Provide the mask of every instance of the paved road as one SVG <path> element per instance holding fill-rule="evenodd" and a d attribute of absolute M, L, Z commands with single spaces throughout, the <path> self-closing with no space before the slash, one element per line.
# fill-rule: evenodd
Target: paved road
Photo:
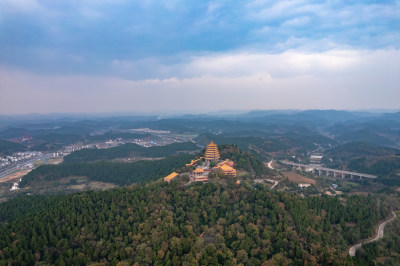
<path fill-rule="evenodd" d="M 384 234 L 384 229 L 387 223 L 391 222 L 392 221 L 396 218 L 396 213 L 393 211 L 392 210 L 393 217 L 385 221 L 380 224 L 378 229 L 378 233 L 375 238 L 372 239 L 365 242 L 362 242 L 350 247 L 349 251 L 349 255 L 351 256 L 355 256 L 357 250 L 364 244 L 371 243 L 379 240 L 383 238 Z"/>
<path fill-rule="evenodd" d="M 272 166 L 272 161 L 273 163 L 272 159 L 267 165 L 269 166 L 267 167 L 273 170 L 274 168 Z"/>
<path fill-rule="evenodd" d="M 254 182 L 257 183 L 264 183 L 264 181 L 268 181 L 269 182 L 274 183 L 274 185 L 270 187 L 270 191 L 271 190 L 281 181 L 278 181 L 270 179 L 255 179 Z"/>
<path fill-rule="evenodd" d="M 316 170 L 320 170 L 328 172 L 334 172 L 332 173 L 347 175 L 363 177 L 368 178 L 377 178 L 377 176 L 373 175 L 360 173 L 347 171 L 329 168 L 324 167 L 317 165 L 308 165 L 290 162 L 291 161 L 283 161 L 285 160 L 281 161 L 283 164 L 290 165 L 295 167 L 308 168 Z"/>
<path fill-rule="evenodd" d="M 47 159 L 51 157 L 50 154 L 45 155 L 39 156 L 29 159 L 26 161 L 19 162 L 18 164 L 11 166 L 13 167 L 8 168 L 2 172 L 0 174 L 0 180 L 5 178 L 11 174 L 19 170 L 20 168 L 21 167 L 27 164 L 34 163 L 35 161 L 42 160 L 47 164 Z"/>

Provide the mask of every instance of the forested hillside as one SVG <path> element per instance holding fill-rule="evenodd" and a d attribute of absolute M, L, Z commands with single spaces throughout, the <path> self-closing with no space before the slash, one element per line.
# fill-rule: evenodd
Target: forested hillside
<path fill-rule="evenodd" d="M 51 201 L 47 198 L 27 197 L 14 199 L 0 205 L 0 217 L 7 217 L 8 221 L 0 226 L 0 265 L 15 264 L 33 264 L 37 262 L 60 265 L 85 265 L 96 262 L 114 265 L 118 262 L 137 263 L 144 265 L 163 265 L 167 264 L 182 265 L 232 265 L 241 263 L 249 265 L 259 265 L 265 261 L 273 265 L 333 264 L 342 265 L 353 260 L 346 256 L 347 246 L 359 238 L 370 235 L 377 221 L 387 215 L 389 210 L 381 206 L 378 210 L 376 198 L 359 196 L 346 197 L 344 205 L 338 198 L 328 197 L 316 197 L 303 199 L 284 193 L 273 193 L 261 186 L 253 187 L 231 185 L 225 188 L 214 184 L 195 184 L 188 187 L 182 186 L 175 182 L 168 184 L 161 182 L 145 186 L 139 186 L 102 192 L 87 192 L 64 196 L 52 196 Z M 15 211 L 11 210 L 21 209 L 21 214 Z"/>
<path fill-rule="evenodd" d="M 96 162 L 92 163 L 76 163 L 52 165 L 43 165 L 35 169 L 23 177 L 20 183 L 21 187 L 44 181 L 55 181 L 67 176 L 84 176 L 94 181 L 99 181 L 113 183 L 119 185 L 126 185 L 134 183 L 140 183 L 157 179 L 166 176 L 172 171 L 180 168 L 190 161 L 194 156 L 185 154 L 183 155 L 172 156 L 164 159 L 152 161 L 142 161 L 131 163 Z"/>
<path fill-rule="evenodd" d="M 357 251 L 356 263 L 359 265 L 375 265 L 375 261 L 381 263 L 385 265 L 399 265 L 400 261 L 400 219 L 396 219 L 389 223 L 385 228 L 384 238 L 380 241 L 367 244 L 362 246 L 362 249 Z"/>
<path fill-rule="evenodd" d="M 0 141 L 0 155 L 7 155 L 11 154 L 15 152 L 23 151 L 25 150 L 25 146 L 21 144 L 12 142 L 11 141 L 1 140 Z"/>
<path fill-rule="evenodd" d="M 325 153 L 322 161 L 326 166 L 340 169 L 340 168 L 363 173 L 367 173 L 376 175 L 379 177 L 378 181 L 388 185 L 400 185 L 400 150 L 378 146 L 369 143 L 359 142 L 350 142 L 336 147 L 329 150 Z"/>
<path fill-rule="evenodd" d="M 243 151 L 239 149 L 236 145 L 219 145 L 219 151 L 222 158 L 232 160 L 235 164 L 235 168 L 243 170 L 250 174 L 251 177 L 256 177 L 260 178 L 271 173 L 271 172 L 260 160 L 256 158 L 249 152 Z"/>
<path fill-rule="evenodd" d="M 237 145 L 240 149 L 244 150 L 248 150 L 250 147 L 255 146 L 265 151 L 271 152 L 282 151 L 287 151 L 291 149 L 311 149 L 315 148 L 315 142 L 325 137 L 309 136 L 300 136 L 292 137 L 292 135 L 288 136 L 284 136 L 264 138 L 251 136 L 245 137 L 234 137 L 222 135 L 203 134 L 194 139 L 195 141 L 203 145 L 207 145 L 210 141 L 214 141 L 219 144 L 233 144 Z"/>
<path fill-rule="evenodd" d="M 173 155 L 179 152 L 185 152 L 199 150 L 198 146 L 191 142 L 187 142 L 183 143 L 176 143 L 164 146 L 155 146 L 147 148 L 136 144 L 130 143 L 115 147 L 107 149 L 84 149 L 76 151 L 63 158 L 65 163 L 70 163 L 83 162 L 105 160 L 110 160 L 118 158 L 122 158 L 131 156 L 142 157 L 147 157 L 154 158 L 165 157 Z"/>

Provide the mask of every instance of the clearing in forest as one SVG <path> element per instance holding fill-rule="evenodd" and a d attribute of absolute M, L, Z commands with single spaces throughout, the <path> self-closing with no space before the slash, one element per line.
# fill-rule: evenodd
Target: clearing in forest
<path fill-rule="evenodd" d="M 314 184 L 317 182 L 314 179 L 308 178 L 293 172 L 282 172 L 283 175 L 289 179 L 289 181 L 297 183 L 307 183 Z"/>

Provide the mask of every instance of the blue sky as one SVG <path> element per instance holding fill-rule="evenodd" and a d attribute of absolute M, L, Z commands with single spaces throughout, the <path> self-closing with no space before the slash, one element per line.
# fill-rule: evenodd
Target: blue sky
<path fill-rule="evenodd" d="M 377 108 L 399 108 L 400 90 L 400 1 L 263 1 L 196 1 L 68 0 L 1 0 L 0 8 L 0 113 L 97 112 L 117 111 L 170 112 L 199 112 L 222 109 L 308 109 L 319 108 L 354 109 Z M 201 105 L 193 105 L 193 97 L 203 94 L 215 96 Z M 332 100 L 324 102 L 327 96 Z"/>

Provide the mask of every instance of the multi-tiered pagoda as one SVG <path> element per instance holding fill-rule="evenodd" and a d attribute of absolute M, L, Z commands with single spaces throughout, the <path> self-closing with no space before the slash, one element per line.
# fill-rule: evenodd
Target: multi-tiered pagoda
<path fill-rule="evenodd" d="M 204 157 L 204 158 L 206 161 L 207 162 L 218 162 L 220 158 L 220 156 L 217 145 L 212 142 L 207 146 L 206 151 Z"/>

